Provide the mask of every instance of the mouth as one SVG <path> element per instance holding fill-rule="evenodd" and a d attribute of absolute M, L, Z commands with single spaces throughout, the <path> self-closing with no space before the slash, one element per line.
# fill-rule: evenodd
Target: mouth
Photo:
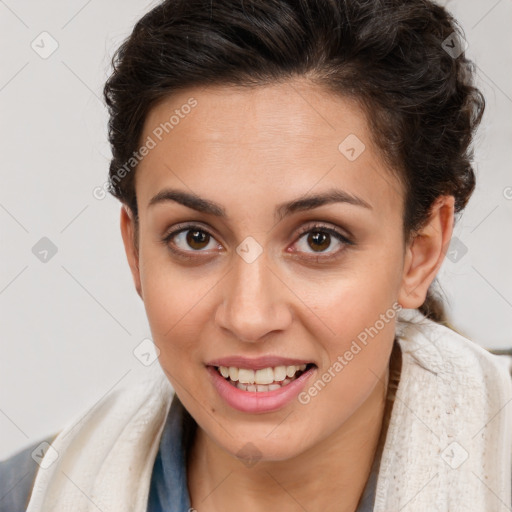
<path fill-rule="evenodd" d="M 233 366 L 213 366 L 214 369 L 232 386 L 244 391 L 256 393 L 261 393 L 278 390 L 287 386 L 292 382 L 311 369 L 317 367 L 313 362 L 308 364 L 267 367 L 255 370 L 246 368 L 241 368 Z"/>
<path fill-rule="evenodd" d="M 232 408 L 244 413 L 257 414 L 273 412 L 292 404 L 302 390 L 318 370 L 317 364 L 301 359 L 294 359 L 275 356 L 265 356 L 251 359 L 241 356 L 233 356 L 209 362 L 206 367 L 211 383 L 223 401 Z"/>

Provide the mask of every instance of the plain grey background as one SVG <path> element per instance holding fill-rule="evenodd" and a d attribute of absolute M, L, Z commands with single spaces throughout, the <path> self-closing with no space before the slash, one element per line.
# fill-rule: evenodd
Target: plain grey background
<path fill-rule="evenodd" d="M 61 429 L 121 382 L 136 378 L 149 368 L 137 357 L 145 349 L 150 333 L 143 306 L 133 286 L 119 231 L 119 203 L 110 196 L 98 201 L 91 192 L 106 181 L 110 154 L 107 138 L 107 115 L 100 92 L 109 73 L 111 55 L 141 16 L 154 4 L 139 0 L 75 1 L 0 0 L 1 63 L 0 68 L 1 155 L 0 222 L 0 459 Z M 453 0 L 445 2 L 462 25 L 468 45 L 467 53 L 478 65 L 478 83 L 487 98 L 487 110 L 476 141 L 477 189 L 455 230 L 453 244 L 439 277 L 454 327 L 484 347 L 512 347 L 512 51 L 512 0 Z"/>

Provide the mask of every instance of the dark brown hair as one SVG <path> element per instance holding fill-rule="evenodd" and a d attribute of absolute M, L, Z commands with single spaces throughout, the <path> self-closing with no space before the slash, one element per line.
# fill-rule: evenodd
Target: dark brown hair
<path fill-rule="evenodd" d="M 337 94 L 357 100 L 366 114 L 376 144 L 389 166 L 405 186 L 404 234 L 407 239 L 426 222 L 435 198 L 445 194 L 454 195 L 456 214 L 464 208 L 475 186 L 471 142 L 484 110 L 485 100 L 473 83 L 474 66 L 462 50 L 463 31 L 446 9 L 428 0 L 167 0 L 158 5 L 140 19 L 112 59 L 113 72 L 104 86 L 104 96 L 110 113 L 109 136 L 113 154 L 109 176 L 109 192 L 128 206 L 138 220 L 138 211 L 134 183 L 135 168 L 120 179 L 118 173 L 139 147 L 143 124 L 149 111 L 160 100 L 176 91 L 196 86 L 225 85 L 252 87 L 303 76 Z M 442 304 L 430 291 L 420 311 L 436 321 L 445 321 Z"/>

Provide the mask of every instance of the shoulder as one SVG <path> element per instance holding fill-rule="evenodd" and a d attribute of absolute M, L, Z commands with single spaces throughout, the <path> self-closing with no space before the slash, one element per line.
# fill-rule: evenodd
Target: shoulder
<path fill-rule="evenodd" d="M 26 509 L 36 475 L 39 466 L 32 457 L 32 454 L 42 442 L 51 443 L 57 434 L 56 433 L 30 445 L 4 460 L 0 462 L 0 512 L 19 512 Z"/>

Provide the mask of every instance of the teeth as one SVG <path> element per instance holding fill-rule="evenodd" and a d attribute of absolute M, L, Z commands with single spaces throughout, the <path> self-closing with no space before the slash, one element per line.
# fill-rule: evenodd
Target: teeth
<path fill-rule="evenodd" d="M 277 384 L 271 384 L 275 382 L 284 382 L 289 379 L 293 378 L 298 371 L 304 371 L 307 365 L 303 364 L 301 365 L 279 366 L 273 368 L 269 367 L 257 370 L 220 366 L 218 370 L 224 378 L 228 378 L 232 381 L 244 385 L 256 385 L 254 391 L 258 386 L 268 386 L 266 385 L 280 386 Z"/>
<path fill-rule="evenodd" d="M 283 381 L 287 376 L 286 366 L 279 366 L 274 368 L 274 379 L 279 382 Z"/>
<path fill-rule="evenodd" d="M 254 370 L 250 369 L 246 369 L 240 368 L 242 369 L 238 369 L 238 381 L 242 383 L 251 384 L 255 383 L 255 374 Z"/>
<path fill-rule="evenodd" d="M 292 377 L 293 377 L 297 370 L 297 367 L 295 366 L 287 366 L 286 369 L 286 375 L 291 378 Z"/>
<path fill-rule="evenodd" d="M 264 392 L 277 390 L 291 382 L 291 380 L 287 378 L 280 384 L 260 385 L 247 384 L 236 382 L 236 388 L 246 391 L 259 392 Z"/>
<path fill-rule="evenodd" d="M 255 383 L 263 385 L 270 384 L 274 381 L 274 373 L 273 369 L 269 367 L 270 368 L 266 368 L 255 371 L 254 377 L 254 381 Z"/>

